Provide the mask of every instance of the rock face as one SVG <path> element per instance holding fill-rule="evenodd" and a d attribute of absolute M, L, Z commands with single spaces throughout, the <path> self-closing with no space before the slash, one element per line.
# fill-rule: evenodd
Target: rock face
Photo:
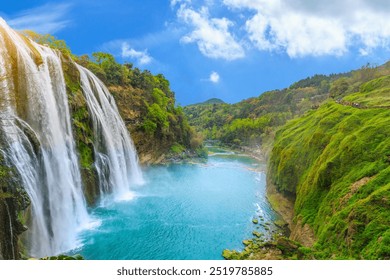
<path fill-rule="evenodd" d="M 298 218 L 296 222 L 292 223 L 291 226 L 290 231 L 291 229 L 290 239 L 299 243 L 306 247 L 311 247 L 315 244 L 316 238 L 313 229 L 307 224 L 303 223 L 301 218 Z"/>
<path fill-rule="evenodd" d="M 19 219 L 19 213 L 27 208 L 30 202 L 28 196 L 19 185 L 17 173 L 11 168 L 7 166 L 3 156 L 0 152 L 0 228 L 0 259 L 20 259 L 22 256 L 18 241 L 19 235 L 27 229 Z M 1 133 L 0 135 L 0 142 L 1 140 Z"/>
<path fill-rule="evenodd" d="M 18 221 L 17 213 L 24 209 L 15 209 L 15 206 L 18 205 L 15 198 L 9 197 L 11 198 L 0 198 L 0 259 L 21 259 L 19 244 L 18 243 L 18 236 L 27 229 Z"/>

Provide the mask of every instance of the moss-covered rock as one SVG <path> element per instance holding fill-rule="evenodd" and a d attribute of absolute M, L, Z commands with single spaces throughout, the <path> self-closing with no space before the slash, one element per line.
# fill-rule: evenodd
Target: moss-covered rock
<path fill-rule="evenodd" d="M 1 152 L 0 153 L 0 259 L 19 259 L 22 257 L 21 253 L 23 250 L 22 245 L 19 241 L 19 235 L 24 232 L 26 228 L 20 219 L 22 213 L 28 206 L 30 202 L 26 193 L 20 185 L 19 177 L 15 169 L 8 166 Z M 0 144 L 2 143 L 1 134 L 0 136 Z"/>
<path fill-rule="evenodd" d="M 222 253 L 222 257 L 227 260 L 238 260 L 243 259 L 246 255 L 245 253 L 241 252 L 237 252 L 236 250 L 232 250 L 232 251 L 225 249 Z"/>
<path fill-rule="evenodd" d="M 244 239 L 243 244 L 246 246 L 250 245 L 253 241 L 254 240 L 245 240 Z"/>
<path fill-rule="evenodd" d="M 78 254 L 70 256 L 68 255 L 64 255 L 52 256 L 48 257 L 40 258 L 40 260 L 84 260 L 83 256 L 82 256 Z"/>

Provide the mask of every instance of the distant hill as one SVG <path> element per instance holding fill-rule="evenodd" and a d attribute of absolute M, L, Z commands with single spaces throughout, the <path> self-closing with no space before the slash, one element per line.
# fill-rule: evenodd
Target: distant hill
<path fill-rule="evenodd" d="M 374 97 L 382 92 L 380 85 L 387 85 L 387 79 L 380 80 L 378 85 L 369 85 L 374 88 L 379 87 L 375 94 L 371 94 L 371 99 L 363 99 L 365 93 L 358 94 L 362 85 L 367 82 L 390 74 L 390 62 L 378 67 L 373 67 L 368 64 L 360 69 L 341 74 L 321 75 L 315 75 L 299 81 L 284 89 L 266 92 L 257 97 L 250 98 L 234 104 L 218 103 L 219 99 L 211 99 L 205 102 L 184 107 L 183 110 L 188 119 L 189 124 L 193 127 L 207 139 L 220 140 L 223 144 L 235 147 L 249 146 L 254 148 L 261 144 L 263 152 L 269 152 L 272 148 L 272 144 L 276 131 L 289 120 L 303 115 L 310 110 L 315 110 L 329 98 L 339 101 L 356 103 L 360 106 L 383 106 L 388 96 L 387 92 L 379 98 Z"/>
<path fill-rule="evenodd" d="M 189 106 L 195 106 L 204 105 L 221 104 L 225 104 L 227 103 L 222 100 L 217 98 L 211 98 L 206 101 L 199 103 L 188 105 Z"/>

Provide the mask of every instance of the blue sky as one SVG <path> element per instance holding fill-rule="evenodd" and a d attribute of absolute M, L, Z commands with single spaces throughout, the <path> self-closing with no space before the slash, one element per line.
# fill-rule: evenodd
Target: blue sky
<path fill-rule="evenodd" d="M 31 29 L 41 33 L 48 33 L 65 40 L 75 54 L 90 54 L 96 51 L 110 52 L 121 62 L 133 62 L 138 68 L 150 70 L 153 74 L 162 73 L 169 79 L 179 104 L 185 105 L 203 101 L 215 97 L 232 103 L 258 95 L 265 91 L 283 88 L 300 79 L 317 74 L 339 73 L 359 68 L 368 63 L 379 65 L 390 59 L 389 43 L 390 39 L 390 1 L 384 0 L 181 0 L 112 0 L 108 1 L 90 0 L 71 0 L 65 1 L 29 0 L 1 1 L 0 14 L 14 29 Z"/>

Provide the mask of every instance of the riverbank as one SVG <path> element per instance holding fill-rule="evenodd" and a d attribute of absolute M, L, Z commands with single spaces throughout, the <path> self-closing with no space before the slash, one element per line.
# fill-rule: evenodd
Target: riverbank
<path fill-rule="evenodd" d="M 187 162 L 192 161 L 205 161 L 207 158 L 207 152 L 205 148 L 198 148 L 200 149 L 193 150 L 187 149 L 180 152 L 172 152 L 156 154 L 157 153 L 144 153 L 139 156 L 139 161 L 141 165 L 146 166 L 159 165 L 174 164 L 178 164 Z"/>

